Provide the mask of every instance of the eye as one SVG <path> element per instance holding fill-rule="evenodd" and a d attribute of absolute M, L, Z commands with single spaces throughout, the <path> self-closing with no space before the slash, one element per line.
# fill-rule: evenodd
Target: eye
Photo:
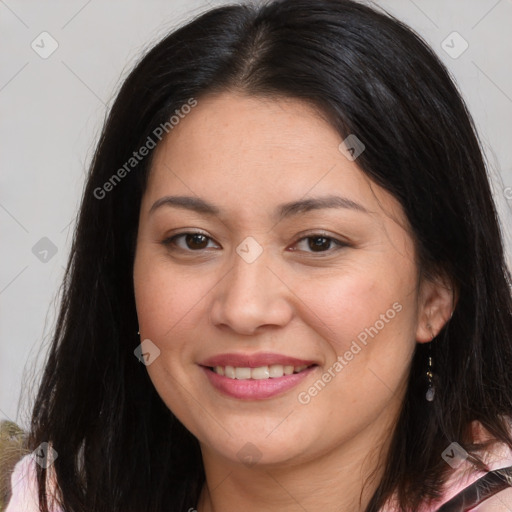
<path fill-rule="evenodd" d="M 187 251 L 199 251 L 208 248 L 208 244 L 211 238 L 204 234 L 200 232 L 188 232 L 184 233 L 178 234 L 166 239 L 162 243 L 166 246 L 174 246 L 182 250 Z"/>
<path fill-rule="evenodd" d="M 333 252 L 329 249 L 335 248 L 336 251 L 343 247 L 347 247 L 349 245 L 334 238 L 321 233 L 315 233 L 300 239 L 294 245 L 298 245 L 302 244 L 303 250 L 306 252 Z"/>
<path fill-rule="evenodd" d="M 208 244 L 213 243 L 212 239 L 208 236 L 201 232 L 185 232 L 169 237 L 162 242 L 165 246 L 189 252 L 197 252 L 213 247 Z M 298 246 L 301 251 L 313 253 L 325 253 L 340 249 L 348 246 L 348 244 L 322 233 L 315 233 L 295 241 L 294 247 Z M 292 251 L 298 250 L 295 247 Z"/>

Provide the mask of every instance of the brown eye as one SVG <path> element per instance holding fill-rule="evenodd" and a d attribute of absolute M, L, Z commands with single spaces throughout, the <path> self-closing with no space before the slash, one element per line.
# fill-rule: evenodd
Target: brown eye
<path fill-rule="evenodd" d="M 202 233 L 196 232 L 188 232 L 175 235 L 161 242 L 166 246 L 173 248 L 173 246 L 184 251 L 200 251 L 208 248 L 208 245 L 211 240 L 211 238 L 207 236 Z"/>
<path fill-rule="evenodd" d="M 301 251 L 312 253 L 331 253 L 344 247 L 347 247 L 348 245 L 334 238 L 320 234 L 315 234 L 301 239 L 296 242 L 296 244 Z"/>
<path fill-rule="evenodd" d="M 327 237 L 319 236 L 317 237 L 308 237 L 308 241 L 309 241 L 308 245 L 311 250 L 316 252 L 325 250 L 329 249 L 331 245 L 332 239 L 331 239 Z"/>
<path fill-rule="evenodd" d="M 185 234 L 185 242 L 188 248 L 193 249 L 205 249 L 208 244 L 208 238 L 204 235 L 195 233 L 197 234 Z"/>

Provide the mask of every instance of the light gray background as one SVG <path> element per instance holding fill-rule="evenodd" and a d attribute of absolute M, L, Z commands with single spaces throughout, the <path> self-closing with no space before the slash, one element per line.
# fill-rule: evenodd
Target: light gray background
<path fill-rule="evenodd" d="M 0 267 L 0 419 L 11 419 L 26 428 L 31 401 L 54 322 L 60 283 L 67 257 L 86 170 L 106 112 L 122 79 L 144 50 L 175 26 L 212 6 L 229 2 L 170 0 L 90 0 L 54 1 L 0 0 L 0 177 L 0 230 L 2 263 Z M 418 31 L 433 47 L 452 72 L 474 117 L 489 160 L 492 181 L 507 241 L 507 255 L 512 264 L 512 131 L 511 127 L 512 111 L 512 0 L 377 0 L 375 4 L 383 7 Z M 47 31 L 58 43 L 57 51 L 44 60 L 32 49 L 31 42 L 49 49 L 49 40 L 41 41 L 40 33 Z M 32 249 L 45 236 L 56 246 L 56 255 L 35 255 Z M 441 45 L 453 46 L 452 53 L 462 48 L 457 36 L 446 39 L 455 30 L 470 46 L 457 58 L 452 58 Z"/>

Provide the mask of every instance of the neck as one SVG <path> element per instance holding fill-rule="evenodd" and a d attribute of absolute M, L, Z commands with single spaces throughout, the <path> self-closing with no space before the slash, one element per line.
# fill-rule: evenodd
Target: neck
<path fill-rule="evenodd" d="M 198 512 L 233 512 L 241 510 L 245 512 L 265 512 L 276 511 L 285 512 L 339 510 L 349 510 L 353 512 L 364 512 L 383 475 L 383 462 L 387 456 L 391 434 L 389 429 L 383 429 L 381 424 L 379 429 L 367 429 L 336 449 L 302 462 L 246 466 L 226 459 L 220 460 L 217 454 L 212 454 L 204 445 L 202 448 L 206 479 L 198 504 Z"/>

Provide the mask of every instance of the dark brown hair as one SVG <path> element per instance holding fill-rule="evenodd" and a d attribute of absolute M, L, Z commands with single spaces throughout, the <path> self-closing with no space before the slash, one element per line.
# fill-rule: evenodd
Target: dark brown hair
<path fill-rule="evenodd" d="M 103 198 L 95 194 L 163 122 L 191 98 L 198 98 L 212 91 L 240 90 L 252 96 L 282 96 L 306 100 L 324 113 L 343 138 L 353 133 L 367 146 L 356 162 L 365 174 L 399 200 L 412 226 L 421 273 L 428 278 L 446 274 L 458 291 L 458 301 L 453 317 L 432 343 L 437 389 L 434 402 L 424 401 L 426 346 L 417 345 L 403 407 L 395 428 L 383 478 L 366 510 L 376 512 L 395 490 L 403 510 L 416 510 L 421 501 L 438 496 L 449 467 L 440 454 L 454 440 L 474 454 L 469 422 L 479 419 L 495 438 L 512 444 L 505 419 L 512 411 L 512 299 L 499 226 L 480 146 L 469 114 L 448 73 L 433 51 L 411 30 L 392 17 L 350 0 L 283 0 L 255 6 L 238 5 L 215 8 L 167 36 L 144 56 L 123 84 L 108 117 L 87 180 L 63 289 L 60 314 L 33 413 L 31 446 L 50 441 L 59 454 L 54 464 L 66 512 L 116 512 L 183 511 L 195 506 L 205 478 L 198 442 L 167 409 L 133 352 L 139 343 L 132 279 L 139 210 L 151 159 L 147 157 Z M 38 468 L 40 499 L 44 494 L 44 469 Z"/>

